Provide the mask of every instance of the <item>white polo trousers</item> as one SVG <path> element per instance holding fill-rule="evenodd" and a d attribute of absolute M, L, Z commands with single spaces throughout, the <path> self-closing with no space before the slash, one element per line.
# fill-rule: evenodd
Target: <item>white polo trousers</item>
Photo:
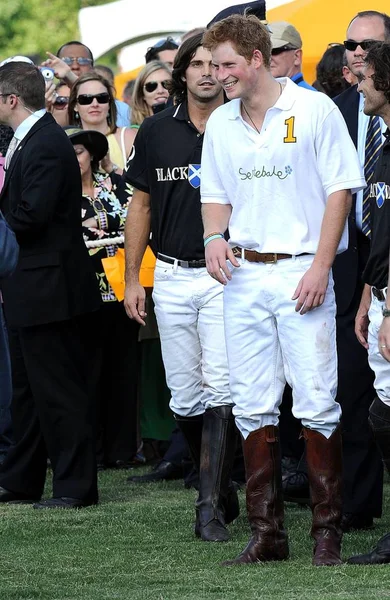
<path fill-rule="evenodd" d="M 224 300 L 225 331 L 230 375 L 230 386 L 237 426 L 245 439 L 252 431 L 267 425 L 277 425 L 281 400 L 286 380 L 293 388 L 293 415 L 302 421 L 303 426 L 319 431 L 328 438 L 337 426 L 341 415 L 340 405 L 335 401 L 337 386 L 337 362 L 335 321 L 336 307 L 331 274 L 324 304 L 304 315 L 295 312 L 296 301 L 291 300 L 298 283 L 311 264 L 314 256 L 308 255 L 281 260 L 274 264 L 252 263 L 238 258 L 241 265 L 238 269 L 231 267 L 232 278 L 225 287 Z"/>
<path fill-rule="evenodd" d="M 368 315 L 369 319 L 368 342 L 369 345 L 368 354 L 369 365 L 375 374 L 374 386 L 380 400 L 390 407 L 390 365 L 379 352 L 378 341 L 379 330 L 383 320 L 382 309 L 385 303 L 379 300 L 372 294 L 370 307 Z"/>
<path fill-rule="evenodd" d="M 207 409 L 233 403 L 230 396 L 228 368 L 225 341 L 223 314 L 223 286 L 211 278 L 205 268 L 183 268 L 157 260 L 155 272 L 153 297 L 161 342 L 162 352 L 168 386 L 171 392 L 170 406 L 173 412 L 185 417 L 201 414 Z"/>

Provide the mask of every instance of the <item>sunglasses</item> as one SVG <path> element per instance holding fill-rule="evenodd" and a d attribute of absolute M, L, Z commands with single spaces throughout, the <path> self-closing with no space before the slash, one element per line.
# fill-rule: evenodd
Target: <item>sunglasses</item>
<path fill-rule="evenodd" d="M 298 48 L 294 48 L 288 45 L 286 45 L 281 47 L 273 49 L 272 50 L 271 52 L 272 56 L 276 56 L 284 52 L 288 51 L 292 51 L 297 49 Z"/>
<path fill-rule="evenodd" d="M 155 92 L 160 82 L 164 89 L 168 90 L 169 85 L 171 81 L 172 80 L 166 80 L 159 82 L 153 81 L 147 82 L 144 86 L 145 91 L 149 93 Z"/>
<path fill-rule="evenodd" d="M 79 66 L 86 66 L 90 65 L 94 62 L 91 58 L 79 57 L 62 57 L 61 60 L 63 60 L 68 66 L 72 65 L 74 61 L 75 63 L 76 61 Z"/>
<path fill-rule="evenodd" d="M 78 104 L 83 105 L 90 105 L 93 101 L 95 98 L 99 104 L 105 104 L 109 103 L 110 99 L 110 97 L 109 93 L 105 92 L 97 94 L 80 94 L 77 98 L 77 100 Z"/>
<path fill-rule="evenodd" d="M 175 40 L 170 36 L 166 37 L 168 38 L 164 38 L 155 43 L 151 48 L 153 48 L 157 49 L 163 46 L 167 43 L 170 42 L 171 44 L 176 46 L 176 48 L 179 48 L 179 46 Z"/>
<path fill-rule="evenodd" d="M 66 106 L 69 102 L 69 97 L 67 96 L 57 96 L 55 102 L 54 100 L 53 106 L 58 108 L 61 107 L 61 108 Z"/>
<path fill-rule="evenodd" d="M 358 46 L 360 46 L 364 52 L 365 51 L 367 50 L 371 47 L 378 41 L 374 40 L 364 40 L 360 42 L 359 42 L 352 40 L 345 40 L 343 44 L 346 50 L 353 51 L 355 51 Z"/>

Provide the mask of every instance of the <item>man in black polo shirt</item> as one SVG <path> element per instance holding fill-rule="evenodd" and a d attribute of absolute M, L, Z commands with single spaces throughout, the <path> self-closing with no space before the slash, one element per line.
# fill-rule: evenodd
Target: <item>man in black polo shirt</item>
<path fill-rule="evenodd" d="M 368 115 L 377 115 L 382 117 L 387 127 L 385 139 L 370 186 L 371 245 L 369 258 L 363 275 L 365 284 L 359 309 L 356 317 L 355 332 L 360 343 L 368 350 L 369 363 L 376 376 L 374 384 L 377 395 L 369 410 L 369 421 L 378 447 L 382 455 L 385 466 L 390 474 L 390 370 L 388 362 L 390 362 L 390 301 L 387 291 L 390 286 L 389 274 L 390 223 L 390 43 L 378 43 L 371 47 L 365 58 L 365 65 L 359 78 L 358 91 L 364 95 L 364 112 Z M 348 562 L 352 564 L 381 564 L 390 562 L 390 533 L 378 541 L 377 545 L 372 552 L 350 558 Z"/>
<path fill-rule="evenodd" d="M 205 541 L 226 541 L 229 536 L 225 525 L 238 516 L 238 498 L 230 479 L 231 467 L 235 451 L 236 434 L 228 381 L 228 371 L 223 324 L 222 287 L 208 275 L 205 264 L 200 198 L 201 156 L 204 129 L 209 116 L 224 100 L 221 86 L 213 76 L 210 52 L 201 47 L 202 33 L 186 40 L 181 46 L 175 59 L 171 92 L 177 104 L 144 121 L 137 135 L 125 176 L 127 182 L 135 188 L 126 223 L 126 281 L 125 304 L 128 316 L 145 325 L 145 291 L 139 283 L 140 264 L 151 233 L 157 256 L 153 294 L 168 385 L 172 395 L 170 404 L 178 424 L 188 443 L 193 460 L 199 471 L 199 495 L 196 505 L 196 520 L 195 533 Z"/>

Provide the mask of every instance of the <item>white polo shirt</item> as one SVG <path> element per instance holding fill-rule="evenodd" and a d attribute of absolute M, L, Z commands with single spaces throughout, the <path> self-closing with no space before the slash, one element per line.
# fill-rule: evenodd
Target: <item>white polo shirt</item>
<path fill-rule="evenodd" d="M 295 254 L 316 252 L 319 240 L 322 221 L 328 196 L 334 192 L 350 188 L 353 193 L 365 187 L 364 177 L 357 154 L 340 111 L 328 97 L 321 93 L 316 94 L 295 84 L 288 78 L 278 80 L 286 86 L 276 104 L 267 111 L 260 135 L 242 119 L 240 108 L 241 102 L 238 98 L 216 109 L 211 115 L 207 124 L 202 154 L 201 203 L 231 204 L 232 212 L 229 224 L 230 244 L 258 251 Z M 341 252 L 348 247 L 348 234 L 346 226 L 337 252 Z"/>

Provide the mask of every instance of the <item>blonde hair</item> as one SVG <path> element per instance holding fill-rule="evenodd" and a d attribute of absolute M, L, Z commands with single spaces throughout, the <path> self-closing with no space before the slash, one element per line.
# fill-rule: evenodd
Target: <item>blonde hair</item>
<path fill-rule="evenodd" d="M 166 71 L 171 79 L 171 72 L 167 65 L 161 61 L 153 60 L 144 66 L 136 78 L 132 98 L 132 117 L 131 121 L 133 125 L 141 125 L 144 119 L 152 114 L 151 109 L 146 102 L 144 95 L 144 85 L 147 78 L 154 72 L 162 69 Z"/>

